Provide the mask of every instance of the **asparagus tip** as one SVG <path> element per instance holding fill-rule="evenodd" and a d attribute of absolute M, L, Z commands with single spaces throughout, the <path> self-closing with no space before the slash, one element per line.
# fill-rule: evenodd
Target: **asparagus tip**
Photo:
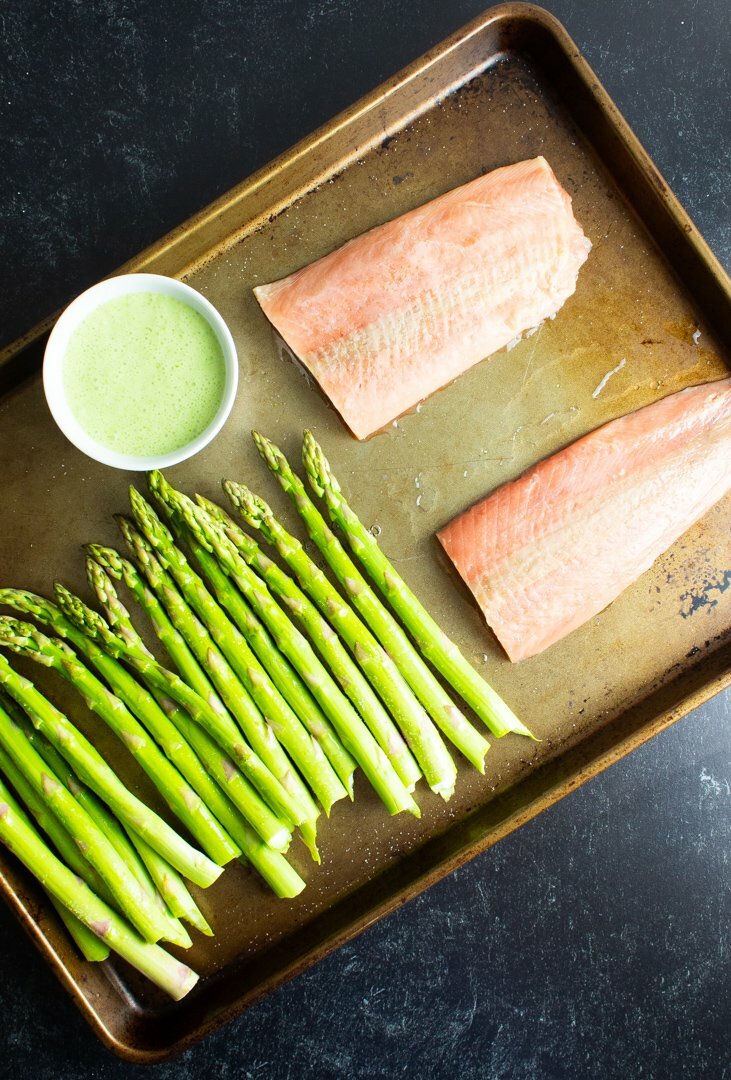
<path fill-rule="evenodd" d="M 268 503 L 262 498 L 254 493 L 243 484 L 227 481 L 226 491 L 233 504 L 249 526 L 255 529 L 261 529 L 263 525 L 273 522 L 274 514 Z"/>
<path fill-rule="evenodd" d="M 319 496 L 323 496 L 326 490 L 330 489 L 336 492 L 340 491 L 339 485 L 331 471 L 329 463 L 320 446 L 310 431 L 306 430 L 303 437 L 302 458 L 303 465 L 313 488 Z"/>
<path fill-rule="evenodd" d="M 273 472 L 278 473 L 283 466 L 286 466 L 286 460 L 282 452 L 268 439 L 256 431 L 252 431 L 252 437 L 259 453 L 267 465 Z"/>

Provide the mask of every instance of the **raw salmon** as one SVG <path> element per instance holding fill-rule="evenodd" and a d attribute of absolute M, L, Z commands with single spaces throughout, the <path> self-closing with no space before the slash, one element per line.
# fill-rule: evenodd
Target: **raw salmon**
<path fill-rule="evenodd" d="M 495 170 L 353 240 L 323 258 L 281 280 L 253 289 L 262 309 L 293 352 L 310 371 L 358 439 L 367 437 L 481 360 L 556 312 L 575 290 L 578 272 L 592 246 L 572 214 L 571 200 L 542 156 Z"/>
<path fill-rule="evenodd" d="M 530 469 L 522 477 L 501 487 L 453 521 L 438 534 L 440 542 L 475 597 L 486 618 L 513 662 L 541 652 L 603 609 L 648 568 L 683 533 L 731 488 L 731 378 L 683 390 L 601 427 Z"/>

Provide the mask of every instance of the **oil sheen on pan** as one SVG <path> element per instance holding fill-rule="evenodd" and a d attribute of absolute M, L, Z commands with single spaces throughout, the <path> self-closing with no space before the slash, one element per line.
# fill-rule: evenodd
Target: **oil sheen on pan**
<path fill-rule="evenodd" d="M 263 310 L 298 358 L 307 367 L 359 440 L 368 437 L 481 360 L 556 313 L 576 288 L 577 275 L 592 246 L 572 213 L 571 200 L 543 156 L 494 170 L 362 235 L 314 263 L 281 280 L 253 290 Z"/>

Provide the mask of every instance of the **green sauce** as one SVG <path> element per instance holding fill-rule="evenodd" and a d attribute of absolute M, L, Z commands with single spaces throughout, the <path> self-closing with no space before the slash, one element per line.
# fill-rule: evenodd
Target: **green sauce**
<path fill-rule="evenodd" d="M 97 442 L 117 452 L 137 456 L 156 456 L 177 450 L 201 434 L 217 413 L 224 393 L 225 369 L 223 354 L 214 331 L 205 318 L 181 300 L 158 293 L 131 293 L 103 303 L 78 326 L 68 343 L 63 366 L 63 381 L 66 400 L 78 424 Z"/>

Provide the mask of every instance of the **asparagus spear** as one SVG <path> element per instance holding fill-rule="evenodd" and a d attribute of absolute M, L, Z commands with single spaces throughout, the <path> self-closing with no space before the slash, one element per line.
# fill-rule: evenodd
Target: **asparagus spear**
<path fill-rule="evenodd" d="M 391 761 L 402 782 L 412 791 L 422 774 L 402 735 L 336 633 L 295 581 L 263 553 L 256 541 L 247 535 L 219 506 L 197 495 L 198 504 L 223 526 L 229 539 L 249 565 L 283 601 L 295 617 L 299 619 L 344 691 L 367 724 L 379 744 Z M 225 481 L 224 490 L 233 489 L 232 500 L 236 494 L 236 485 Z M 245 489 L 241 488 L 238 493 L 242 499 Z M 379 655 L 377 665 L 380 670 L 381 659 Z"/>
<path fill-rule="evenodd" d="M 142 862 L 117 821 L 94 795 L 80 783 L 66 762 L 43 737 L 36 732 L 23 714 L 20 724 L 22 730 L 40 756 L 76 800 L 96 823 L 129 867 L 150 903 L 157 905 L 169 925 L 162 939 L 184 948 L 190 947 L 192 942 L 181 922 L 169 912 Z M 51 840 L 66 865 L 81 877 L 106 902 L 115 907 L 114 896 L 92 866 L 82 855 L 76 843 L 50 809 L 39 797 L 5 752 L 0 749 L 0 767 L 38 823 Z M 15 717 L 10 713 L 13 723 L 18 723 Z"/>
<path fill-rule="evenodd" d="M 363 525 L 346 501 L 320 446 L 309 431 L 304 435 L 303 462 L 311 485 L 317 494 L 324 497 L 331 519 L 340 526 L 353 552 L 414 637 L 424 655 L 440 672 L 498 738 L 512 731 L 533 738 L 531 732 L 513 713 L 507 705 L 469 663 L 454 643 L 448 639 L 380 549 L 376 539 Z"/>
<path fill-rule="evenodd" d="M 158 891 L 171 915 L 180 920 L 184 920 L 200 932 L 209 937 L 213 936 L 213 931 L 190 892 L 181 874 L 171 865 L 140 836 L 130 829 L 125 827 L 125 833 L 145 866 Z"/>
<path fill-rule="evenodd" d="M 241 633 L 230 621 L 174 542 L 172 535 L 151 507 L 135 489 L 131 487 L 130 498 L 135 519 L 147 542 L 154 550 L 158 559 L 176 581 L 185 602 L 177 613 L 192 632 L 190 638 L 182 623 L 179 628 L 194 651 L 203 643 L 210 647 L 215 642 L 217 649 L 209 648 L 206 667 L 222 695 L 227 691 L 226 704 L 233 710 L 237 708 L 236 716 L 252 746 L 260 755 L 282 784 L 305 810 L 305 818 L 301 822 L 301 833 L 315 860 L 319 862 L 315 839 L 316 821 L 319 811 L 307 788 L 291 764 L 271 727 L 264 719 L 255 702 L 257 697 L 264 704 L 267 680 Z M 199 618 L 192 628 L 186 614 L 189 606 Z M 166 593 L 161 597 L 166 606 L 175 597 Z"/>
<path fill-rule="evenodd" d="M 299 675 L 279 650 L 270 635 L 245 601 L 238 589 L 231 589 L 229 579 L 215 557 L 200 544 L 192 533 L 187 532 L 188 545 L 206 580 L 221 605 L 244 636 L 279 692 L 316 742 L 339 778 L 345 792 L 352 800 L 354 784 L 353 776 L 357 766 Z"/>
<path fill-rule="evenodd" d="M 198 976 L 186 965 L 179 962 L 158 946 L 145 941 L 110 907 L 95 895 L 88 886 L 61 862 L 14 810 L 12 796 L 6 785 L 0 780 L 0 838 L 49 892 L 104 943 L 124 958 L 176 1000 L 185 996 L 197 982 Z"/>
<path fill-rule="evenodd" d="M 87 860 L 103 880 L 117 904 L 144 937 L 151 941 L 156 941 L 165 936 L 169 928 L 165 915 L 144 892 L 127 865 L 96 823 L 73 797 L 4 710 L 0 709 L 0 743 L 12 761 L 31 785 L 37 796 L 44 801 L 73 838 Z M 0 660 L 3 666 L 7 663 L 3 656 Z"/>
<path fill-rule="evenodd" d="M 223 485 L 233 503 L 250 526 L 259 530 L 268 542 L 274 546 L 298 579 L 300 584 L 324 614 L 328 615 L 367 676 L 401 726 L 409 740 L 411 731 L 432 723 L 391 658 L 364 623 L 340 595 L 295 537 L 286 531 L 265 502 L 241 485 L 228 481 Z M 484 774 L 484 759 L 490 744 L 453 708 L 452 718 L 452 741 L 480 772 Z M 313 521 L 322 525 L 326 535 L 332 535 L 313 506 Z M 282 459 L 283 476 L 288 468 L 286 460 Z M 293 482 L 300 483 L 293 473 Z"/>
<path fill-rule="evenodd" d="M 280 854 L 275 858 L 268 857 L 266 847 L 254 831 L 247 826 L 229 803 L 229 808 L 221 820 L 240 846 L 244 857 L 258 870 L 279 896 L 291 898 L 303 890 L 304 883 L 297 873 Z M 174 662 L 180 649 L 188 660 L 197 666 L 184 641 L 169 621 L 161 604 L 144 584 L 133 566 L 125 561 L 115 552 L 95 546 L 95 554 L 137 585 L 144 609 L 155 616 L 155 625 L 160 628 L 162 641 Z M 116 626 L 123 626 L 126 639 L 132 644 L 144 645 L 129 615 L 108 582 L 105 594 L 110 613 L 114 613 Z M 211 740 L 203 729 L 188 721 L 192 729 L 189 733 L 193 747 L 200 750 L 204 761 L 210 747 L 196 740 Z M 228 768 L 217 776 L 226 791 L 231 781 L 231 773 L 238 770 L 228 761 Z M 220 757 L 217 746 L 213 742 L 212 747 L 218 756 L 214 760 L 214 770 Z M 198 668 L 204 680 L 205 674 Z"/>
<path fill-rule="evenodd" d="M 273 813 L 207 731 L 158 688 L 152 686 L 151 691 L 171 722 L 192 747 L 212 778 L 207 775 L 208 785 L 207 802 L 220 821 L 238 820 L 239 812 L 228 798 L 230 793 L 243 805 L 242 811 L 247 819 L 258 825 L 263 839 L 276 850 L 285 850 L 292 836 L 286 824 Z M 129 645 L 155 660 L 133 625 L 129 614 L 117 595 L 111 580 L 104 569 L 90 557 L 87 562 L 90 582 L 108 615 L 110 626 L 120 634 Z M 213 708 L 211 697 L 205 693 L 199 695 Z"/>
<path fill-rule="evenodd" d="M 55 594 L 63 611 L 72 623 L 91 639 L 100 644 L 114 659 L 126 662 L 138 673 L 150 688 L 167 696 L 180 705 L 197 723 L 202 724 L 221 741 L 225 740 L 227 728 L 219 714 L 177 675 L 149 656 L 146 650 L 132 645 L 114 632 L 104 619 L 58 582 L 55 586 Z M 276 800 L 275 807 L 282 813 L 303 813 L 252 752 L 238 736 L 227 743 L 225 749 L 234 754 L 247 770 L 252 770 L 261 789 L 265 789 L 267 798 Z"/>
<path fill-rule="evenodd" d="M 109 958 L 110 948 L 102 941 L 71 912 L 67 909 L 51 894 L 46 890 L 50 900 L 70 935 L 77 945 L 84 959 L 90 962 L 101 962 Z M 15 810 L 20 810 L 20 807 L 16 804 Z M 38 840 L 42 842 L 39 836 Z"/>
<path fill-rule="evenodd" d="M 7 616 L 0 616 L 0 644 L 39 663 L 53 668 L 77 689 L 87 704 L 116 734 L 148 775 L 177 817 L 183 822 L 213 860 L 223 866 L 241 852 L 194 789 L 155 744 L 120 699 L 113 694 L 84 666 L 70 647 L 64 641 L 49 638 L 32 625 Z M 208 794 L 212 783 L 188 745 L 183 743 L 175 729 L 170 725 L 173 738 L 166 732 L 165 745 L 173 757 L 187 765 L 186 772 L 197 780 L 196 787 Z M 196 768 L 191 767 L 191 757 L 195 760 Z M 204 784 L 197 771 L 203 772 Z"/>
<path fill-rule="evenodd" d="M 237 674 L 211 636 L 206 625 L 198 618 L 156 556 L 155 550 L 127 518 L 118 517 L 118 524 L 130 550 L 136 559 L 155 597 L 159 600 L 175 629 L 184 640 L 206 677 L 202 683 L 191 664 L 180 669 L 192 686 L 204 697 L 212 681 L 241 729 L 252 744 L 259 747 L 271 768 L 276 772 L 283 787 L 297 795 L 297 803 L 303 803 L 313 821 L 318 813 L 314 802 L 276 741 L 276 737 L 242 684 Z M 210 601 L 212 617 L 220 615 L 219 640 L 225 635 L 229 625 L 200 580 L 190 571 L 189 596 L 194 589 L 203 609 Z M 215 693 L 209 700 L 225 714 L 225 708 Z M 230 643 L 233 652 L 241 662 L 245 657 L 235 651 L 236 638 Z M 181 552 L 176 548 L 176 555 L 187 565 Z M 238 728 L 231 722 L 232 730 L 235 736 Z"/>
<path fill-rule="evenodd" d="M 279 736 L 285 747 L 291 754 L 294 761 L 300 768 L 328 815 L 334 803 L 348 794 L 346 790 L 321 749 L 310 733 L 305 729 L 282 695 L 278 695 L 269 699 L 267 714 L 277 730 L 283 733 Z"/>
<path fill-rule="evenodd" d="M 149 888 L 151 879 L 172 916 L 178 919 L 183 918 L 207 936 L 212 936 L 212 931 L 190 893 L 181 875 L 156 851 L 132 830 L 121 825 L 101 799 L 81 782 L 68 763 L 49 741 L 30 724 L 28 716 L 13 699 L 0 691 L 0 703 L 16 725 L 21 727 L 36 750 L 105 833 L 143 886 Z M 97 882 L 87 879 L 88 883 L 106 902 L 112 899 L 97 887 L 104 884 L 97 878 Z M 180 943 L 185 945 L 184 928 L 179 926 Z"/>
<path fill-rule="evenodd" d="M 315 696 L 335 727 L 346 747 L 363 769 L 368 779 L 391 814 L 407 810 L 418 815 L 418 807 L 394 770 L 389 760 L 349 701 L 341 692 L 307 641 L 274 600 L 264 582 L 253 573 L 228 539 L 223 529 L 190 499 L 171 488 L 160 474 L 152 474 L 150 483 L 160 498 L 182 515 L 199 543 L 213 551 L 222 566 L 273 633 L 278 645 L 311 687 Z M 454 764 L 437 736 L 437 746 L 430 748 L 429 766 L 434 768 L 429 779 L 437 791 L 450 794 L 454 783 Z"/>
<path fill-rule="evenodd" d="M 128 834 L 102 801 L 80 781 L 67 762 L 43 736 L 33 728 L 23 725 L 23 729 L 32 745 L 74 797 L 93 819 L 111 842 L 139 882 L 144 892 L 170 916 L 170 931 L 164 939 L 187 949 L 193 943 L 179 919 L 183 913 L 192 926 L 211 937 L 212 931 L 199 911 L 179 874 L 162 858 L 133 833 Z M 172 874 L 180 883 L 180 890 L 188 899 L 182 913 L 170 908 L 163 891 L 157 888 L 156 876 L 163 876 L 165 880 Z M 93 890 L 103 899 L 114 906 L 113 898 L 93 880 L 81 874 Z M 62 852 L 66 864 L 74 868 Z"/>
<path fill-rule="evenodd" d="M 207 732 L 193 722 L 182 710 L 176 709 L 171 715 L 224 793 L 269 846 L 278 851 L 286 851 L 292 835 L 285 822 L 271 811 L 242 773 Z M 226 716 L 226 709 L 186 642 L 170 621 L 164 608 L 155 594 L 144 582 L 136 568 L 112 549 L 90 544 L 89 549 L 97 562 L 113 576 L 124 580 L 152 621 L 156 634 L 185 680 L 222 715 Z M 107 586 L 107 609 L 115 625 L 122 619 L 123 605 Z M 125 635 L 131 643 L 143 644 L 125 610 L 126 622 Z M 234 739 L 239 740 L 235 727 L 231 724 Z"/>
<path fill-rule="evenodd" d="M 92 868 L 86 863 L 72 839 L 48 811 L 41 800 L 37 800 L 32 788 L 2 749 L 0 749 L 0 771 L 11 784 L 16 793 L 44 830 L 53 840 L 52 831 L 55 822 L 64 850 L 54 841 L 57 850 L 64 858 L 67 864 L 78 874 L 78 869 L 74 869 L 67 856 L 71 855 L 77 866 L 82 866 L 93 872 Z M 100 962 L 108 958 L 111 950 L 57 900 L 52 894 L 48 893 L 49 897 L 61 919 L 86 960 L 96 962 Z M 5 793 L 11 809 L 24 823 L 41 844 L 43 841 L 20 804 L 10 798 L 10 792 Z M 51 828 L 47 828 L 50 820 Z"/>
<path fill-rule="evenodd" d="M 306 729 L 276 686 L 266 669 L 249 646 L 248 634 L 227 619 L 229 626 L 237 633 L 247 651 L 249 663 L 247 674 L 249 680 L 244 684 L 263 714 L 267 717 L 284 749 L 288 752 L 328 815 L 334 802 L 346 796 L 347 792 L 318 743 Z M 149 486 L 162 505 L 168 507 L 173 516 L 182 521 L 184 516 L 176 512 L 176 506 L 166 497 L 165 481 L 159 474 L 151 473 L 148 477 Z M 236 606 L 234 598 L 230 598 L 235 610 L 239 610 L 241 605 Z M 226 581 L 224 587 L 231 591 L 230 583 Z M 260 634 L 256 645 L 261 646 L 262 639 Z M 228 603 L 218 608 L 222 613 Z"/>
<path fill-rule="evenodd" d="M 0 682 L 8 692 L 27 712 L 35 728 L 43 733 L 72 766 L 81 779 L 112 809 L 120 821 L 146 840 L 148 844 L 190 880 L 203 887 L 207 887 L 220 876 L 221 868 L 195 849 L 160 817 L 127 789 L 93 746 L 30 682 L 15 673 L 4 657 L 0 656 Z M 33 594 L 8 589 L 0 591 L 0 602 L 34 614 L 39 618 L 48 611 L 49 603 Z"/>
<path fill-rule="evenodd" d="M 256 432 L 252 435 L 263 459 L 294 503 L 309 533 L 343 586 L 346 594 L 395 664 L 415 695 L 440 729 L 467 758 L 482 772 L 488 744 L 467 720 L 426 665 L 400 626 L 374 594 L 308 495 L 303 483 L 296 475 L 280 450 Z"/>
<path fill-rule="evenodd" d="M 38 826 L 47 836 L 67 866 L 86 881 L 107 902 L 114 904 L 113 895 L 92 865 L 84 858 L 77 843 L 55 815 L 47 802 L 40 797 L 4 747 L 0 745 L 0 771 L 12 786 L 22 803 L 35 820 Z"/>

